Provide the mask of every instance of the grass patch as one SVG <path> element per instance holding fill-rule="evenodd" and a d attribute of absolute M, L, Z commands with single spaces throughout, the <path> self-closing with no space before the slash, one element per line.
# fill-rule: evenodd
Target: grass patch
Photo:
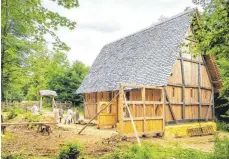
<path fill-rule="evenodd" d="M 126 144 L 119 145 L 119 146 L 113 153 L 102 156 L 100 159 L 152 159 L 229 159 L 229 138 L 223 138 L 219 139 L 217 136 L 215 137 L 214 152 L 210 153 L 204 152 L 198 150 L 190 149 L 185 149 L 178 146 L 168 147 L 157 145 L 147 142 L 143 142 L 141 147 L 135 144 L 134 145 Z"/>
<path fill-rule="evenodd" d="M 141 147 L 135 144 L 133 145 L 129 145 L 123 144 L 125 145 L 120 145 L 116 151 L 110 154 L 101 157 L 101 159 L 148 159 L 194 159 L 192 158 L 199 159 L 208 159 L 211 155 L 210 153 L 206 153 L 201 151 L 190 149 L 185 149 L 177 147 L 170 148 L 157 145 L 147 142 L 143 142 Z"/>

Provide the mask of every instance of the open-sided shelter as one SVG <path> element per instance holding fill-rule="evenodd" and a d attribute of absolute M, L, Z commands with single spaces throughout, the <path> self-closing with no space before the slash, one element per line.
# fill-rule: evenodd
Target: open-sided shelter
<path fill-rule="evenodd" d="M 41 90 L 38 92 L 38 96 L 40 96 L 40 110 L 42 107 L 42 98 L 45 97 L 51 97 L 52 101 L 52 109 L 54 107 L 55 103 L 55 98 L 57 95 L 58 94 L 54 91 L 50 90 Z"/>
<path fill-rule="evenodd" d="M 195 39 L 190 39 L 190 35 L 194 34 L 192 26 L 193 15 L 196 14 L 196 10 L 189 10 L 135 33 L 120 39 L 104 46 L 94 62 L 88 74 L 83 81 L 76 93 L 84 93 L 84 115 L 86 119 L 91 119 L 110 102 L 113 103 L 96 118 L 98 127 L 109 125 L 116 126 L 121 134 L 133 134 L 130 116 L 130 114 L 133 118 L 138 134 L 157 133 L 164 132 L 166 125 L 171 124 L 188 123 L 198 121 L 210 121 L 214 120 L 214 92 L 217 92 L 221 86 L 221 82 L 219 72 L 214 57 L 206 55 L 200 55 L 195 57 L 187 53 L 189 46 L 195 43 Z M 128 104 L 131 114 L 128 113 L 126 104 Z"/>

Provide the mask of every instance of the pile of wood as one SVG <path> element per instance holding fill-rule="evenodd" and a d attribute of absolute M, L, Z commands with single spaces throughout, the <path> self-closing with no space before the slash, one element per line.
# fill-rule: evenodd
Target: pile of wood
<path fill-rule="evenodd" d="M 197 136 L 210 135 L 214 134 L 214 130 L 212 126 L 204 126 L 206 127 L 191 128 L 188 129 L 188 134 L 191 136 Z"/>

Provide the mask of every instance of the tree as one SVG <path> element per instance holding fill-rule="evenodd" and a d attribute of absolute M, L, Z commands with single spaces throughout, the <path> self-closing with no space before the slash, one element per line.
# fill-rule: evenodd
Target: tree
<path fill-rule="evenodd" d="M 194 22 L 195 37 L 194 38 L 198 41 L 192 49 L 196 53 L 202 53 L 208 55 L 214 55 L 217 61 L 223 81 L 223 87 L 217 100 L 216 105 L 216 112 L 219 117 L 223 117 L 227 116 L 229 117 L 229 65 L 229 10 L 229 1 L 223 0 L 212 0 L 208 3 L 203 4 L 204 12 L 196 16 L 196 20 Z"/>
<path fill-rule="evenodd" d="M 60 27 L 67 27 L 71 30 L 75 28 L 76 22 L 73 22 L 57 13 L 47 10 L 42 4 L 42 0 L 2 0 L 1 3 L 2 10 L 1 11 L 1 31 L 1 70 L 2 82 L 1 80 L 2 90 L 1 94 L 3 99 L 10 98 L 14 98 L 23 96 L 24 92 L 22 91 L 24 86 L 24 81 L 29 75 L 27 71 L 29 66 L 28 63 L 31 54 L 38 52 L 46 46 L 47 42 L 44 35 L 49 35 L 53 37 L 52 50 L 64 51 L 68 51 L 70 49 L 65 43 L 61 41 L 55 33 Z M 69 9 L 76 7 L 78 7 L 78 0 L 53 0 L 54 2 L 63 7 Z"/>
<path fill-rule="evenodd" d="M 62 101 L 73 101 L 71 102 L 75 105 L 78 105 L 82 103 L 82 95 L 80 95 L 76 94 L 76 91 L 79 86 L 86 75 L 89 69 L 90 68 L 86 66 L 82 63 L 78 61 L 75 61 L 70 67 L 66 67 L 65 70 L 54 72 L 51 78 L 50 79 L 49 84 L 50 88 L 56 91 L 58 95 L 56 98 L 57 100 Z"/>

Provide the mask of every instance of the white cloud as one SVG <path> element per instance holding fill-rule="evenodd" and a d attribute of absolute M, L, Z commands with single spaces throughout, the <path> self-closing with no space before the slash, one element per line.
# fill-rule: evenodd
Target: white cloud
<path fill-rule="evenodd" d="M 97 1 L 93 0 L 83 0 L 79 1 L 81 7 L 68 10 L 62 7 L 58 6 L 49 0 L 44 1 L 44 6 L 51 10 L 55 11 L 68 18 L 77 22 L 77 28 L 73 31 L 69 31 L 68 29 L 64 28 L 58 31 L 59 38 L 67 43 L 71 47 L 71 51 L 67 54 L 70 61 L 79 60 L 83 62 L 88 65 L 91 65 L 101 49 L 104 45 L 110 42 L 137 31 L 149 26 L 154 22 L 156 22 L 161 15 L 168 17 L 172 16 L 183 11 L 187 6 L 196 7 L 192 4 L 192 0 L 162 0 L 158 1 L 152 0 L 101 0 Z"/>

